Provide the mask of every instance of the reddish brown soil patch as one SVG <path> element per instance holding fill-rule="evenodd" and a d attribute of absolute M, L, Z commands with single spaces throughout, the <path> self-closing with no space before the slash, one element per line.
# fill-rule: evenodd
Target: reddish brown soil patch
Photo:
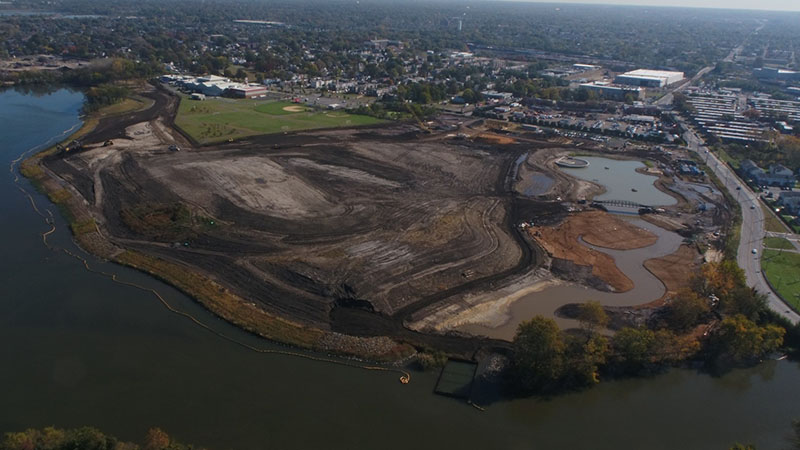
<path fill-rule="evenodd" d="M 664 257 L 651 259 L 644 262 L 644 266 L 655 276 L 663 282 L 666 288 L 666 292 L 662 298 L 650 303 L 646 306 L 651 306 L 662 303 L 664 299 L 675 295 L 680 289 L 688 287 L 689 280 L 697 273 L 700 263 L 700 256 L 694 248 L 686 245 L 681 245 L 677 251 Z"/>
<path fill-rule="evenodd" d="M 570 216 L 560 225 L 549 227 L 533 227 L 530 232 L 552 257 L 568 260 L 580 265 L 592 265 L 592 274 L 606 282 L 617 292 L 624 292 L 633 288 L 634 284 L 616 265 L 612 257 L 604 253 L 594 250 L 579 242 L 581 235 L 585 241 L 593 245 L 620 250 L 626 250 L 644 247 L 655 243 L 657 237 L 651 233 L 628 223 L 602 211 L 591 211 Z"/>

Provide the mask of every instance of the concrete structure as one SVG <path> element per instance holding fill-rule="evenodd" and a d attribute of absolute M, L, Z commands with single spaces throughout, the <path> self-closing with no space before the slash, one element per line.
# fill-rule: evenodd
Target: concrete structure
<path fill-rule="evenodd" d="M 624 86 L 614 85 L 608 82 L 594 82 L 581 84 L 580 87 L 588 89 L 607 99 L 622 101 L 624 101 L 629 94 L 633 96 L 634 100 L 639 100 L 644 98 L 644 91 L 641 87 Z"/>
<path fill-rule="evenodd" d="M 620 84 L 644 87 L 664 87 L 681 81 L 685 78 L 683 72 L 659 71 L 653 70 L 639 69 L 619 75 L 615 78 L 615 83 Z"/>
<path fill-rule="evenodd" d="M 758 184 L 764 186 L 770 186 L 793 187 L 797 181 L 794 174 L 791 170 L 780 164 L 772 164 L 766 171 L 758 166 L 751 160 L 748 159 L 742 162 L 740 167 L 744 174 Z"/>
<path fill-rule="evenodd" d="M 791 214 L 796 215 L 800 214 L 800 191 L 788 191 L 781 193 L 777 201 L 778 204 L 785 207 L 789 212 Z"/>

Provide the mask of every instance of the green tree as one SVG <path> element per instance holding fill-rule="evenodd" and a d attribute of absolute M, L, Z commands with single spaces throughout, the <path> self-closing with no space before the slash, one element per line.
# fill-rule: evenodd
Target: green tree
<path fill-rule="evenodd" d="M 538 316 L 520 324 L 513 342 L 513 353 L 511 371 L 513 385 L 524 392 L 542 392 L 554 388 L 554 383 L 560 379 L 564 370 L 564 364 L 565 344 L 558 326 L 553 319 Z"/>
<path fill-rule="evenodd" d="M 599 335 L 594 335 L 589 337 L 588 342 L 581 339 L 572 339 L 568 351 L 566 372 L 566 376 L 571 379 L 572 384 L 579 386 L 586 386 L 595 384 L 599 382 L 599 371 L 602 366 L 606 364 L 610 350 L 608 340 L 605 336 Z"/>
<path fill-rule="evenodd" d="M 647 365 L 651 363 L 651 354 L 653 346 L 655 342 L 655 332 L 646 328 L 635 328 L 625 327 L 618 331 L 614 336 L 612 340 L 612 349 L 616 362 L 625 372 L 634 373 L 641 371 Z"/>
<path fill-rule="evenodd" d="M 580 305 L 577 317 L 581 327 L 588 335 L 592 335 L 597 331 L 606 327 L 609 322 L 609 318 L 602 305 L 596 301 L 589 301 Z"/>
<path fill-rule="evenodd" d="M 669 325 L 672 329 L 683 331 L 687 330 L 693 327 L 705 316 L 710 312 L 709 300 L 688 289 L 680 292 L 668 307 L 667 318 Z"/>

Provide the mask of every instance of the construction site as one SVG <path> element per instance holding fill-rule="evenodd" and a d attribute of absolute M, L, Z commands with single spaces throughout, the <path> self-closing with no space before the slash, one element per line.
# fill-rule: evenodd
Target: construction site
<path fill-rule="evenodd" d="M 590 299 L 556 295 L 547 303 L 537 294 L 552 288 L 568 286 L 608 295 L 606 306 L 636 308 L 639 304 L 663 301 L 685 283 L 686 271 L 713 253 L 727 212 L 721 195 L 698 193 L 668 170 L 673 158 L 662 151 L 643 147 L 625 155 L 609 155 L 604 148 L 585 146 L 581 150 L 610 157 L 654 161 L 653 185 L 676 200 L 668 208 L 637 208 L 626 217 L 606 212 L 609 208 L 591 200 L 605 191 L 603 184 L 579 179 L 556 167 L 556 161 L 575 149 L 576 142 L 497 127 L 484 121 L 444 116 L 428 124 L 402 123 L 381 126 L 253 136 L 237 141 L 201 146 L 172 126 L 180 99 L 167 91 L 154 87 L 140 94 L 154 101 L 148 109 L 104 119 L 83 137 L 34 161 L 45 173 L 39 181 L 47 191 L 69 191 L 72 199 L 66 205 L 77 223 L 92 225 L 73 229 L 83 247 L 99 256 L 143 269 L 185 290 L 222 317 L 272 339 L 298 344 L 299 340 L 260 330 L 253 317 L 280 321 L 303 332 L 302 345 L 347 353 L 385 353 L 400 344 L 437 348 L 469 357 L 482 348 L 506 348 L 516 325 L 534 314 L 553 315 L 567 328 L 575 321 L 558 311 L 565 305 Z M 384 350 L 364 352 L 351 339 L 386 339 Z M 215 288 L 198 293 L 183 279 L 186 272 Z"/>

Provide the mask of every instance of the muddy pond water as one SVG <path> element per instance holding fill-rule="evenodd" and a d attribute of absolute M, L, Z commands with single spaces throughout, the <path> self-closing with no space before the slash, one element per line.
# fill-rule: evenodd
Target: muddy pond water
<path fill-rule="evenodd" d="M 636 172 L 637 169 L 641 169 L 646 167 L 642 162 L 633 160 L 619 160 L 601 157 L 580 157 L 589 162 L 589 166 L 584 168 L 560 168 L 563 172 L 575 177 L 588 181 L 592 181 L 605 187 L 606 192 L 595 197 L 596 200 L 617 200 L 628 201 L 653 206 L 667 206 L 677 203 L 676 199 L 658 190 L 654 185 L 657 177 Z"/>
<path fill-rule="evenodd" d="M 505 314 L 505 322 L 499 326 L 489 326 L 482 324 L 469 324 L 459 327 L 460 331 L 502 339 L 512 339 L 519 324 L 537 315 L 552 317 L 558 308 L 569 303 L 582 303 L 593 300 L 607 306 L 631 306 L 649 302 L 663 296 L 665 289 L 663 283 L 642 266 L 645 260 L 668 255 L 676 251 L 684 240 L 680 236 L 637 218 L 623 218 L 631 223 L 656 235 L 658 239 L 653 245 L 639 249 L 620 251 L 593 246 L 583 242 L 581 244 L 611 255 L 619 269 L 634 282 L 634 288 L 624 293 L 605 292 L 573 283 L 565 283 L 527 294 L 511 304 Z M 556 321 L 563 328 L 575 327 L 578 323 L 574 320 L 556 317 Z"/>

